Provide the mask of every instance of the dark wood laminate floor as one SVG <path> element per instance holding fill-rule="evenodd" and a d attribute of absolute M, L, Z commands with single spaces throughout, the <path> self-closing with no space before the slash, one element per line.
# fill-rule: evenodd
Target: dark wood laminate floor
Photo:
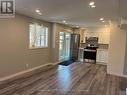
<path fill-rule="evenodd" d="M 106 66 L 101 65 L 89 64 L 74 63 L 69 66 L 57 66 L 47 71 L 39 73 L 27 78 L 16 80 L 18 81 L 11 82 L 7 84 L 1 85 L 0 86 L 0 95 L 125 95 L 125 89 L 127 85 L 127 79 L 115 76 L 109 75 L 106 72 Z"/>

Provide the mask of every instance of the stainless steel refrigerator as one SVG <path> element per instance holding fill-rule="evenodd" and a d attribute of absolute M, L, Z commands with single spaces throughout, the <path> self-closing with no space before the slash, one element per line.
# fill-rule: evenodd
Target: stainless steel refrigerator
<path fill-rule="evenodd" d="M 80 35 L 78 34 L 71 34 L 71 40 L 70 53 L 70 59 L 74 61 L 77 61 L 78 59 L 78 55 L 80 43 Z"/>

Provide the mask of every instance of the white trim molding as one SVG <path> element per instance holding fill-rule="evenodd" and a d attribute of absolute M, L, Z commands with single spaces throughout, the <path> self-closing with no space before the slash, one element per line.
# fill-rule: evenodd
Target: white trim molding
<path fill-rule="evenodd" d="M 121 77 L 127 78 L 127 75 L 119 74 L 111 72 L 106 73 L 108 74 Z"/>
<path fill-rule="evenodd" d="M 25 70 L 26 71 L 17 72 L 19 73 L 14 74 L 1 78 L 0 79 L 0 85 L 2 81 L 2 83 L 5 81 L 12 80 L 16 78 L 17 77 L 19 77 L 26 74 L 31 72 L 42 68 L 50 65 L 54 66 L 58 64 L 58 62 L 54 63 L 50 63 L 39 66 Z"/>

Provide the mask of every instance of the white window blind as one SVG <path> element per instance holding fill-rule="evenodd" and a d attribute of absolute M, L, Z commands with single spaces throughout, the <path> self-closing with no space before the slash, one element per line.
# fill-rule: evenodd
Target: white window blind
<path fill-rule="evenodd" d="M 29 35 L 30 33 L 29 37 L 30 36 L 29 38 L 30 42 L 29 40 L 30 44 L 29 47 L 32 48 L 39 48 L 48 47 L 48 27 L 46 27 L 42 25 L 40 25 L 36 23 L 32 24 L 32 22 L 29 26 L 29 32 L 30 30 Z"/>

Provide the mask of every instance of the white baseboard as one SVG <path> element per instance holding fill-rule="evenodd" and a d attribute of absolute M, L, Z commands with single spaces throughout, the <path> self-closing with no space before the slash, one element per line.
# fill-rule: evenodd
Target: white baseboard
<path fill-rule="evenodd" d="M 106 73 L 112 75 L 117 76 L 127 78 L 127 75 L 119 74 L 111 72 L 108 72 Z"/>
<path fill-rule="evenodd" d="M 15 74 L 10 75 L 2 78 L 0 78 L 0 82 L 1 82 L 11 79 L 15 77 L 20 76 L 22 75 L 33 71 L 44 67 L 50 65 L 57 65 L 59 63 L 55 62 L 57 63 L 50 63 L 39 66 L 33 68 L 23 71 L 19 72 Z"/>
<path fill-rule="evenodd" d="M 57 65 L 61 62 L 57 61 L 59 62 L 52 63 L 52 65 Z"/>

